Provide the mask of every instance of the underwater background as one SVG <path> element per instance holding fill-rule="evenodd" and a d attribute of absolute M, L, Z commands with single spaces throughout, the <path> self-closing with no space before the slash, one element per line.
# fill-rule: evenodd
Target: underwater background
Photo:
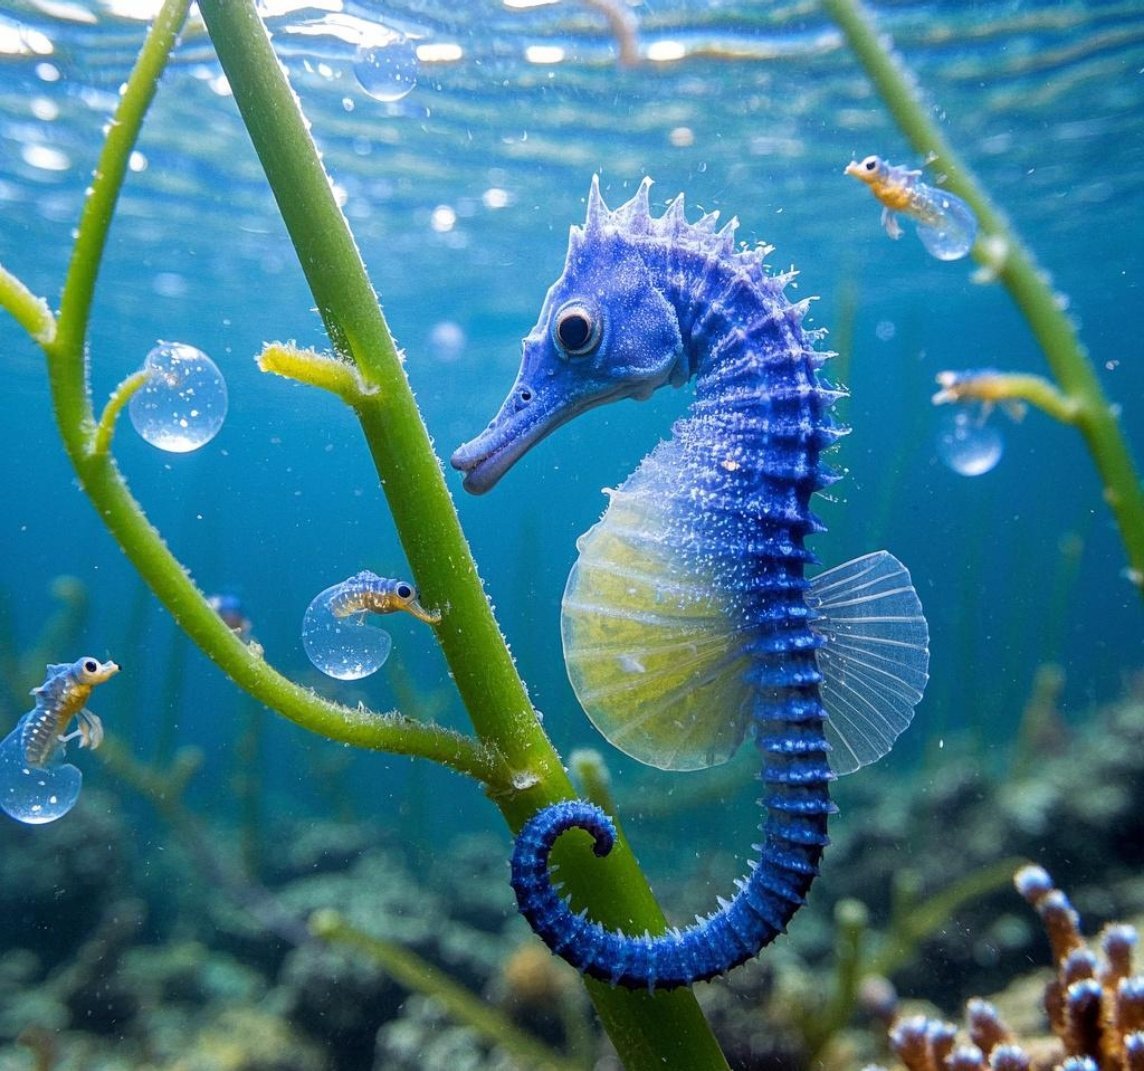
<path fill-rule="evenodd" d="M 772 244 L 771 265 L 800 272 L 794 297 L 817 295 L 810 317 L 840 356 L 825 372 L 851 392 L 837 409 L 852 430 L 832 457 L 846 477 L 817 502 L 829 531 L 811 545 L 825 566 L 886 546 L 909 567 L 929 619 L 932 657 L 927 695 L 893 755 L 843 783 L 823 876 L 791 929 L 809 964 L 828 971 L 835 900 L 860 895 L 877 915 L 894 872 L 916 870 L 929 893 L 973 866 L 1043 850 L 1056 879 L 1107 893 L 1081 905 L 1098 918 L 1144 909 L 1144 894 L 1107 891 L 1140 871 L 1134 771 L 1118 801 L 1077 832 L 1043 816 L 1015 846 L 998 833 L 999 793 L 1020 774 L 1021 804 L 1108 790 L 1081 752 L 1107 735 L 1110 704 L 1140 712 L 1144 638 L 1139 594 L 1082 438 L 1034 409 L 1018 422 L 1000 408 L 981 420 L 1004 450 L 991 470 L 969 477 L 952 469 L 939 444 L 952 409 L 930 404 L 939 371 L 990 367 L 1043 373 L 1043 356 L 1003 288 L 975 280 L 972 263 L 936 261 L 911 234 L 889 241 L 875 201 L 842 168 L 870 153 L 921 167 L 826 16 L 812 3 L 642 3 L 627 8 L 644 59 L 627 66 L 599 5 L 571 3 L 275 3 L 264 11 L 399 344 L 425 421 L 442 459 L 486 425 L 512 383 L 523 337 L 564 260 L 568 226 L 582 223 L 592 174 L 614 208 L 649 174 L 655 207 L 684 190 L 689 208 L 739 217 L 742 240 Z M 97 405 L 162 338 L 209 353 L 227 378 L 230 411 L 218 438 L 191 455 L 161 454 L 121 422 L 115 450 L 135 494 L 204 592 L 237 595 L 269 662 L 335 699 L 467 725 L 430 631 L 403 614 L 387 621 L 395 652 L 378 675 L 349 684 L 321 677 L 301 650 L 301 615 L 317 592 L 362 569 L 402 577 L 408 570 L 353 415 L 337 399 L 258 372 L 253 358 L 271 338 L 326 348 L 323 327 L 205 31 L 193 17 L 148 115 L 114 224 L 94 310 L 89 363 Z M 140 582 L 80 493 L 55 430 L 41 354 L 7 316 L 0 318 L 0 422 L 8 447 L 0 536 L 0 732 L 9 732 L 48 662 L 113 657 L 124 669 L 91 699 L 110 736 L 149 762 L 194 746 L 202 755 L 185 800 L 223 856 L 245 843 L 273 889 L 317 871 L 343 876 L 346 885 L 297 893 L 299 909 L 366 893 L 397 867 L 401 918 L 464 918 L 469 926 L 452 973 L 480 989 L 525 939 L 507 883 L 508 830 L 472 784 L 423 762 L 349 751 L 259 712 L 185 640 Z M 952 141 L 1050 274 L 1114 403 L 1136 459 L 1144 457 L 1144 367 L 1139 351 L 1144 190 L 1144 3 L 882 3 L 876 9 Z M 523 459 L 488 497 L 471 498 L 448 476 L 485 585 L 546 729 L 560 751 L 601 748 L 637 852 L 669 911 L 686 921 L 739 873 L 757 821 L 751 766 L 679 776 L 643 769 L 606 746 L 579 709 L 564 674 L 559 603 L 578 537 L 686 405 L 688 390 L 600 409 L 565 427 Z M 78 808 L 51 828 L 0 827 L 0 990 L 46 1001 L 0 1014 L 0 1046 L 30 1027 L 139 1041 L 138 1010 L 58 1011 L 58 981 L 115 903 L 140 905 L 124 949 L 225 948 L 252 1007 L 283 986 L 283 947 L 210 916 L 184 867 L 174 831 L 87 752 Z M 155 7 L 141 0 L 58 2 L 0 4 L 0 260 L 54 304 L 105 126 Z M 336 1029 L 302 999 L 273 1013 L 307 1040 L 294 1063 L 245 1063 L 231 1052 L 179 1066 L 407 1066 L 372 1049 L 374 1032 L 409 1005 L 401 993 Z M 1002 988 L 1000 937 L 984 952 L 961 923 L 898 986 L 926 996 Z M 369 73 L 355 73 L 356 46 L 372 32 L 382 44 Z M 16 1047 L 0 1049 L 0 1068 L 42 1066 Z M 478 881 L 484 901 L 468 916 L 457 905 Z M 60 642 L 28 666 L 47 625 Z M 416 1039 L 409 1067 L 437 1066 Z M 480 1050 L 471 1066 L 516 1066 Z M 844 841 L 878 829 L 864 853 Z M 386 53 L 387 28 L 412 47 Z M 363 857 L 378 868 L 349 880 Z"/>

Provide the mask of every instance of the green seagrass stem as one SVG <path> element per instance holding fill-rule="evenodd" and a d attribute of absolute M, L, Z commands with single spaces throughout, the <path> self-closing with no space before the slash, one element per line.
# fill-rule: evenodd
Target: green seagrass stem
<path fill-rule="evenodd" d="M 1031 374 L 989 372 L 969 373 L 941 372 L 936 379 L 941 388 L 932 399 L 935 404 L 955 403 L 966 400 L 977 400 L 989 404 L 1026 402 L 1035 406 L 1063 424 L 1076 424 L 1082 407 L 1075 400 L 1058 389 L 1046 378 Z"/>
<path fill-rule="evenodd" d="M 438 461 L 415 403 L 395 345 L 342 212 L 336 202 L 305 121 L 251 0 L 201 0 L 200 8 L 243 119 L 263 167 L 337 355 L 354 361 L 364 383 L 377 390 L 354 403 L 414 578 L 427 604 L 449 607 L 436 631 L 460 694 L 480 738 L 504 755 L 522 790 L 493 796 L 513 830 L 544 805 L 576 795 L 560 761 L 542 730 L 486 598 Z M 692 994 L 684 990 L 651 996 L 589 983 L 589 992 L 627 1068 L 723 1068 L 727 1067 Z M 574 901 L 606 924 L 637 932 L 661 932 L 665 922 L 626 844 L 620 843 L 606 860 L 596 859 L 578 837 L 560 849 L 561 878 Z"/>
<path fill-rule="evenodd" d="M 339 912 L 333 909 L 323 909 L 311 913 L 308 929 L 319 939 L 362 953 L 406 989 L 431 997 L 456 1021 L 469 1027 L 484 1039 L 500 1047 L 521 1061 L 523 1066 L 541 1071 L 583 1071 L 582 1066 L 554 1051 L 534 1036 L 520 1029 L 498 1008 L 460 985 L 447 974 L 403 945 L 368 934 L 355 927 Z"/>
<path fill-rule="evenodd" d="M 56 323 L 45 299 L 34 295 L 22 281 L 4 267 L 0 265 L 0 308 L 6 309 L 35 342 L 42 344 L 51 341 L 56 332 Z"/>
<path fill-rule="evenodd" d="M 1108 401 L 1070 318 L 1063 311 L 1044 273 L 1017 234 L 946 139 L 916 91 L 914 79 L 888 41 L 881 35 L 859 0 L 821 0 L 824 8 L 840 27 L 849 46 L 896 123 L 921 157 L 933 157 L 945 180 L 943 186 L 967 202 L 977 217 L 980 235 L 972 251 L 988 277 L 996 276 L 1010 293 L 1042 349 L 1053 376 L 1075 410 L 1074 424 L 1082 431 L 1104 487 L 1104 497 L 1116 519 L 1129 559 L 1128 577 L 1144 596 L 1144 492 L 1114 407 Z"/>
<path fill-rule="evenodd" d="M 378 715 L 329 702 L 282 676 L 266 663 L 258 646 L 245 644 L 218 617 L 132 497 L 108 450 L 116 417 L 142 379 L 130 376 L 115 392 L 96 425 L 87 378 L 85 347 L 92 299 L 108 231 L 133 146 L 186 13 L 188 0 L 167 0 L 148 36 L 116 109 L 81 218 L 54 333 L 47 330 L 49 321 L 6 299 L 16 290 L 7 275 L 0 300 L 44 348 L 59 431 L 83 488 L 111 532 L 144 580 L 189 636 L 238 685 L 297 724 L 330 739 L 368 749 L 392 751 L 431 758 L 503 791 L 510 783 L 509 773 L 493 749 L 455 732 L 414 722 L 395 714 Z"/>
<path fill-rule="evenodd" d="M 367 386 L 352 361 L 318 353 L 312 349 L 299 347 L 290 343 L 267 343 L 257 359 L 260 370 L 271 373 L 332 392 L 352 407 L 376 391 L 376 387 Z"/>
<path fill-rule="evenodd" d="M 151 375 L 149 371 L 142 369 L 130 375 L 117 386 L 108 400 L 100 417 L 89 450 L 92 455 L 106 455 L 110 450 L 111 443 L 118 417 L 135 393 L 145 385 Z"/>

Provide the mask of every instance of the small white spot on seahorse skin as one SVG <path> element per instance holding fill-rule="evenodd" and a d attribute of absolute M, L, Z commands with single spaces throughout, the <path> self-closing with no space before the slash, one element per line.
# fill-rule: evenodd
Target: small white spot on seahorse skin
<path fill-rule="evenodd" d="M 624 655 L 619 658 L 620 667 L 626 672 L 631 673 L 639 673 L 641 674 L 646 672 L 645 666 L 635 657 L 631 655 Z"/>
<path fill-rule="evenodd" d="M 729 457 L 722 460 L 720 464 L 727 471 L 732 472 L 737 471 L 740 467 L 740 463 Z"/>

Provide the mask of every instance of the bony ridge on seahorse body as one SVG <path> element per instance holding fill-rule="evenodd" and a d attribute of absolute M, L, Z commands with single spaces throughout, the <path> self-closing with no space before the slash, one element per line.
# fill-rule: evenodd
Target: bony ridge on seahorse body
<path fill-rule="evenodd" d="M 611 497 L 603 518 L 581 538 L 562 604 L 562 635 L 567 668 L 577 696 L 598 729 L 624 752 L 660 768 L 686 770 L 725 761 L 750 732 L 762 755 L 763 842 L 735 897 L 687 929 L 642 937 L 608 929 L 570 907 L 553 886 L 548 855 L 561 832 L 577 826 L 592 832 L 599 855 L 609 852 L 615 831 L 605 812 L 583 799 L 548 805 L 526 823 L 516 839 L 511 878 L 521 911 L 548 946 L 579 970 L 615 985 L 668 989 L 713 977 L 749 959 L 780 933 L 805 899 L 828 839 L 829 781 L 885 754 L 910 720 L 927 678 L 929 633 L 906 568 L 885 551 L 866 556 L 806 580 L 804 536 L 823 529 L 808 507 L 811 494 L 836 479 L 819 456 L 843 433 L 828 414 L 839 393 L 820 382 L 816 334 L 802 327 L 807 303 L 790 304 L 783 291 L 790 277 L 766 274 L 761 249 L 735 249 L 735 220 L 717 232 L 715 213 L 688 224 L 681 194 L 658 219 L 650 214 L 647 178 L 629 202 L 609 212 L 593 179 L 584 228 L 573 228 L 564 272 L 548 293 L 535 328 L 524 340 L 522 366 L 511 392 L 487 430 L 452 455 L 469 491 L 487 492 L 521 455 L 561 424 L 593 406 L 697 380 L 692 408 Z"/>
<path fill-rule="evenodd" d="M 102 722 L 85 705 L 93 688 L 119 671 L 118 664 L 88 656 L 73 663 L 48 665 L 45 681 L 31 691 L 36 703 L 0 745 L 0 807 L 13 818 L 28 824 L 42 824 L 56 820 L 72 809 L 82 786 L 82 773 L 77 767 L 64 761 L 66 743 L 78 737 L 81 747 L 97 748 L 103 739 Z M 77 724 L 73 732 L 66 732 L 74 717 Z"/>

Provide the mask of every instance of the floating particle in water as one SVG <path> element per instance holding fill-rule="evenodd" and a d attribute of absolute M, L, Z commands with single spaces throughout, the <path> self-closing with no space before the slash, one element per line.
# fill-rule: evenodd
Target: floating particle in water
<path fill-rule="evenodd" d="M 430 223 L 433 230 L 438 233 L 447 233 L 453 230 L 457 221 L 457 213 L 451 206 L 442 204 L 437 206 L 431 214 Z"/>
<path fill-rule="evenodd" d="M 506 207 L 512 202 L 512 196 L 509 191 L 501 187 L 493 186 L 485 190 L 482 196 L 482 202 L 486 208 L 493 209 L 501 209 Z"/>
<path fill-rule="evenodd" d="M 382 102 L 391 103 L 399 101 L 408 95 L 416 86 L 419 69 L 419 63 L 414 43 L 402 34 L 395 34 L 387 43 L 358 48 L 354 63 L 354 72 L 363 90 L 370 96 Z"/>
<path fill-rule="evenodd" d="M 178 299 L 185 297 L 189 289 L 186 277 L 176 272 L 158 272 L 152 280 L 152 288 L 156 294 L 165 297 Z"/>
<path fill-rule="evenodd" d="M 392 639 L 387 632 L 368 623 L 367 611 L 340 616 L 334 612 L 334 604 L 344 597 L 346 581 L 326 589 L 313 599 L 305 613 L 302 628 L 303 646 L 312 664 L 326 675 L 341 680 L 356 680 L 372 675 L 386 662 L 392 646 Z"/>
<path fill-rule="evenodd" d="M 464 331 L 459 324 L 453 321 L 440 321 L 431 328 L 429 336 L 430 350 L 435 359 L 443 363 L 452 363 L 461 357 L 467 344 L 467 338 Z"/>
<path fill-rule="evenodd" d="M 129 411 L 131 422 L 140 436 L 152 445 L 167 452 L 184 453 L 198 449 L 215 437 L 224 422 L 228 404 L 226 383 L 217 365 L 202 351 L 188 344 L 162 342 L 147 354 L 143 367 L 149 378 L 130 400 Z"/>
<path fill-rule="evenodd" d="M 985 413 L 978 407 L 957 406 L 943 415 L 939 429 L 936 446 L 938 454 L 946 465 L 954 471 L 965 476 L 977 476 L 987 473 L 995 467 L 1003 455 L 1004 443 L 1001 433 L 995 426 L 987 422 Z"/>

